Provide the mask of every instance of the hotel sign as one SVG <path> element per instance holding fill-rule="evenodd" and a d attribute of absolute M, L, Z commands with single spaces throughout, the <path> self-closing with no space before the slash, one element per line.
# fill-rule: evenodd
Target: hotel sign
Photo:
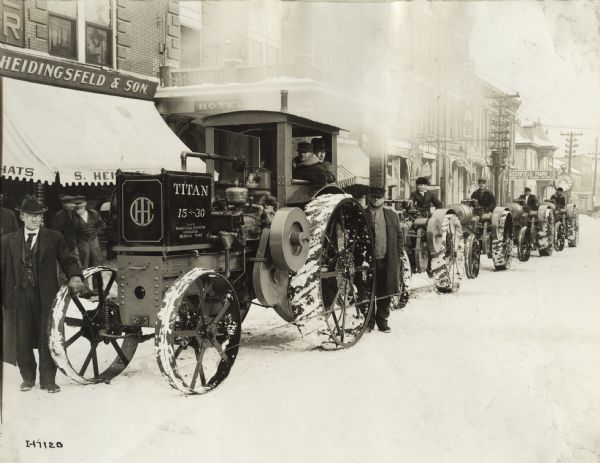
<path fill-rule="evenodd" d="M 506 173 L 506 178 L 516 180 L 554 180 L 558 178 L 558 170 L 508 170 Z"/>
<path fill-rule="evenodd" d="M 0 42 L 16 46 L 25 47 L 24 9 L 25 2 L 22 0 L 0 0 Z"/>
<path fill-rule="evenodd" d="M 53 60 L 33 55 L 20 53 L 0 48 L 0 76 L 75 89 L 141 99 L 152 100 L 158 84 L 152 81 L 138 78 L 112 71 L 71 62 Z"/>

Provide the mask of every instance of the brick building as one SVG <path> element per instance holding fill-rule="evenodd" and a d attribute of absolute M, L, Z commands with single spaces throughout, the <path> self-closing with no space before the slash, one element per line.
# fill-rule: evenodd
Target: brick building
<path fill-rule="evenodd" d="M 110 195 L 116 169 L 157 170 L 164 166 L 176 169 L 179 165 L 178 155 L 186 147 L 170 131 L 155 109 L 153 99 L 162 71 L 180 60 L 179 5 L 174 1 L 145 2 L 120 0 L 12 0 L 0 2 L 0 90 L 2 97 L 2 192 L 7 193 L 8 207 L 18 205 L 25 194 L 35 193 L 48 205 L 50 216 L 59 206 L 57 195 L 63 191 L 85 193 L 93 207 Z"/>

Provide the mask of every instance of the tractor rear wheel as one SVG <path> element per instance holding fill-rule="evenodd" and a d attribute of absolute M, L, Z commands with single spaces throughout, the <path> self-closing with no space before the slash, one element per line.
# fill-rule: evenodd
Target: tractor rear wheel
<path fill-rule="evenodd" d="M 58 368 L 68 377 L 74 381 L 83 384 L 90 384 L 109 381 L 123 371 L 131 360 L 137 348 L 141 334 L 141 329 L 136 327 L 123 327 L 121 323 L 117 301 L 116 271 L 107 267 L 91 267 L 83 271 L 85 292 L 77 296 L 70 294 L 67 286 L 63 286 L 57 294 L 51 309 L 48 325 L 49 351 Z"/>
<path fill-rule="evenodd" d="M 156 356 L 161 373 L 167 382 L 174 388 L 186 394 L 199 394 L 207 392 L 218 386 L 228 375 L 237 357 L 241 335 L 241 322 L 240 305 L 234 290 L 228 280 L 223 276 L 210 269 L 195 268 L 178 278 L 165 294 L 158 318 L 155 334 L 155 346 Z"/>
<path fill-rule="evenodd" d="M 512 259 L 513 235 L 512 213 L 508 210 L 503 210 L 498 220 L 498 224 L 495 231 L 495 236 L 492 240 L 491 244 L 492 254 L 492 259 L 496 270 L 505 270 L 510 268 Z"/>
<path fill-rule="evenodd" d="M 367 221 L 366 213 L 359 202 L 344 194 L 325 194 L 315 198 L 306 206 L 305 211 L 309 224 L 310 235 L 308 256 L 304 265 L 298 271 L 291 274 L 289 288 L 290 308 L 297 324 L 306 324 L 314 320 L 320 324 L 316 331 L 323 332 L 323 320 L 325 324 L 327 338 L 326 342 L 333 342 L 336 347 L 349 347 L 356 343 L 361 337 L 374 306 L 375 263 L 374 254 L 374 239 Z"/>
<path fill-rule="evenodd" d="M 538 214 L 537 241 L 540 256 L 551 256 L 554 248 L 554 217 L 550 208 L 541 209 L 545 207 L 541 205 Z"/>
<path fill-rule="evenodd" d="M 410 262 L 407 252 L 403 251 L 400 261 L 399 286 L 399 290 L 398 294 L 392 298 L 391 307 L 394 310 L 405 308 L 409 300 L 412 277 Z"/>
<path fill-rule="evenodd" d="M 444 293 L 456 292 L 460 287 L 463 271 L 464 273 L 464 243 L 462 227 L 459 220 L 455 214 L 449 213 L 443 209 L 439 209 L 434 212 L 429 220 L 427 228 L 428 242 L 430 250 L 431 260 L 431 272 L 437 292 Z"/>

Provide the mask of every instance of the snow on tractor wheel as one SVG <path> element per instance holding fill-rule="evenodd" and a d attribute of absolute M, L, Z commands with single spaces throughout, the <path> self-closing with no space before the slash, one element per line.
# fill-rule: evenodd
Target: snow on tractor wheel
<path fill-rule="evenodd" d="M 465 240 L 465 273 L 468 279 L 472 279 L 477 278 L 480 268 L 481 253 L 481 249 L 480 244 L 476 237 L 473 233 L 469 233 Z"/>
<path fill-rule="evenodd" d="M 234 289 L 226 278 L 212 270 L 197 267 L 180 276 L 166 292 L 159 312 L 155 333 L 155 346 L 156 356 L 161 373 L 167 382 L 174 388 L 186 394 L 199 394 L 207 392 L 218 386 L 228 375 L 237 357 L 241 335 L 241 321 L 240 306 Z"/>
<path fill-rule="evenodd" d="M 116 280 L 116 271 L 107 267 L 91 267 L 83 271 L 86 290 L 78 296 L 70 294 L 67 286 L 63 286 L 58 292 L 52 306 L 48 323 L 48 334 L 50 354 L 59 369 L 68 377 L 74 381 L 83 384 L 90 384 L 109 381 L 123 371 L 131 360 L 137 348 L 141 334 L 141 328 L 122 327 L 120 321 Z"/>
<path fill-rule="evenodd" d="M 441 293 L 455 292 L 459 289 L 464 269 L 464 243 L 462 227 L 458 218 L 454 213 L 449 213 L 447 209 L 437 209 L 432 215 L 427 224 L 427 237 L 431 258 L 431 272 L 435 287 Z"/>
<path fill-rule="evenodd" d="M 318 332 L 323 333 L 323 321 L 326 329 L 327 342 L 333 342 L 335 346 L 348 347 L 356 343 L 363 333 L 374 306 L 374 241 L 365 212 L 359 202 L 344 194 L 324 194 L 313 199 L 305 208 L 305 213 L 309 223 L 310 236 L 308 256 L 304 265 L 298 271 L 291 274 L 289 288 L 290 308 L 295 315 L 297 325 L 316 326 Z"/>
<path fill-rule="evenodd" d="M 568 204 L 566 208 L 567 212 L 567 228 L 566 232 L 568 245 L 570 247 L 576 247 L 579 242 L 579 225 L 577 207 L 573 204 Z"/>
<path fill-rule="evenodd" d="M 501 207 L 496 207 L 492 215 L 492 231 L 493 237 L 491 245 L 493 263 L 496 270 L 505 270 L 510 268 L 512 259 L 513 231 L 512 214 L 507 208 Z"/>
<path fill-rule="evenodd" d="M 518 258 L 520 262 L 525 262 L 529 260 L 531 252 L 531 233 L 529 227 L 523 225 L 519 230 L 518 240 L 517 245 L 517 252 Z"/>
<path fill-rule="evenodd" d="M 402 309 L 407 305 L 409 298 L 409 294 L 411 286 L 412 276 L 410 262 L 407 252 L 403 251 L 400 261 L 399 286 L 399 294 L 392 298 L 391 307 L 394 310 Z"/>
<path fill-rule="evenodd" d="M 549 256 L 552 254 L 554 245 L 553 241 L 554 239 L 554 217 L 552 209 L 550 207 L 542 205 L 539 208 L 537 212 L 538 226 L 536 230 L 538 247 L 540 256 Z"/>

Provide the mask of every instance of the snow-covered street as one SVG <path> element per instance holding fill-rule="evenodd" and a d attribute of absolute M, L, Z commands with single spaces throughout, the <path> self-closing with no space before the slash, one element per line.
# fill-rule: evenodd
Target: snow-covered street
<path fill-rule="evenodd" d="M 59 375 L 60 394 L 50 395 L 37 388 L 25 393 L 19 391 L 20 378 L 17 369 L 5 363 L 1 461 L 79 463 L 196 461 L 217 462 L 511 462 L 600 462 L 600 312 L 597 300 L 600 281 L 600 219 L 581 217 L 581 245 L 541 259 L 535 252 L 527 263 L 514 262 L 510 271 L 495 272 L 490 260 L 482 256 L 482 270 L 477 280 L 465 280 L 458 294 L 442 295 L 420 290 L 404 310 L 391 313 L 389 335 L 374 331 L 349 350 L 330 352 L 311 348 L 314 344 L 265 308 L 253 307 L 243 328 L 243 346 L 230 376 L 217 390 L 202 396 L 185 396 L 169 387 L 158 372 L 152 341 L 140 346 L 130 366 L 109 385 L 80 386 Z M 63 448 L 27 447 L 26 441 L 62 442 Z"/>

